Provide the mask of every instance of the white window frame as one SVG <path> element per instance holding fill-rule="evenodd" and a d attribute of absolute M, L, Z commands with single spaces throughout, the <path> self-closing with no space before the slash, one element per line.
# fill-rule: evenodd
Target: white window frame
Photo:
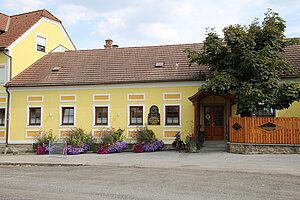
<path fill-rule="evenodd" d="M 172 140 L 176 138 L 174 137 L 165 137 L 165 132 L 172 131 L 180 132 L 180 138 L 182 138 L 182 130 L 178 130 L 168 129 L 164 129 L 163 132 L 163 139 L 172 139 Z"/>
<path fill-rule="evenodd" d="M 146 99 L 146 94 L 144 93 L 131 93 L 127 95 L 127 100 L 130 101 L 145 101 Z M 129 99 L 130 95 L 143 95 L 144 98 L 142 99 Z"/>
<path fill-rule="evenodd" d="M 127 129 L 126 135 L 126 139 L 136 139 L 136 137 L 130 137 L 129 138 L 128 133 L 133 131 L 140 132 L 143 130 L 139 129 Z"/>
<path fill-rule="evenodd" d="M 43 122 L 43 106 L 41 105 L 29 105 L 31 106 L 27 106 L 26 113 L 26 128 L 42 128 Z M 41 108 L 41 121 L 40 125 L 29 125 L 30 119 L 30 108 Z"/>
<path fill-rule="evenodd" d="M 66 136 L 61 136 L 61 132 L 63 131 L 67 131 L 70 132 L 74 130 L 72 129 L 59 129 L 58 134 L 58 138 L 69 138 Z"/>
<path fill-rule="evenodd" d="M 110 105 L 108 104 L 106 105 L 93 105 L 93 112 L 92 110 L 93 118 L 93 126 L 92 126 L 93 128 L 102 127 L 109 128 L 110 126 Z M 108 118 L 108 124 L 106 125 L 96 125 L 96 107 L 107 107 L 108 109 L 108 116 L 107 114 Z"/>
<path fill-rule="evenodd" d="M 27 102 L 43 102 L 44 98 L 44 96 L 42 95 L 28 95 L 27 98 Z M 43 99 L 40 101 L 30 101 L 29 98 L 31 97 L 40 97 Z"/>
<path fill-rule="evenodd" d="M 63 95 L 59 95 L 59 101 L 62 102 L 76 102 L 77 100 L 77 95 L 75 94 L 67 94 Z M 62 98 L 64 96 L 74 96 L 74 100 L 61 100 L 61 96 Z"/>
<path fill-rule="evenodd" d="M 76 105 L 60 105 L 59 108 L 59 118 L 60 116 L 59 123 L 59 127 L 70 127 L 75 128 L 76 126 Z M 62 108 L 63 108 L 65 107 L 73 107 L 74 109 L 74 124 L 72 125 L 62 125 L 63 120 L 62 117 Z"/>
<path fill-rule="evenodd" d="M 105 102 L 110 101 L 110 94 L 93 94 L 93 101 L 96 102 L 100 102 L 98 101 L 103 102 L 104 101 Z M 108 96 L 108 100 L 95 100 L 95 96 Z"/>
<path fill-rule="evenodd" d="M 3 66 L 4 70 L 4 79 L 2 82 L 0 79 L 0 84 L 2 84 L 6 83 L 7 79 L 7 64 L 5 63 L 0 63 L 0 66 Z"/>
<path fill-rule="evenodd" d="M 180 103 L 178 104 L 163 104 L 163 127 L 168 127 L 181 128 L 182 126 L 182 104 Z M 179 125 L 166 125 L 166 106 L 179 106 Z"/>
<path fill-rule="evenodd" d="M 93 128 L 92 133 L 93 138 L 104 138 L 102 137 L 96 137 L 94 132 L 99 131 L 108 132 L 109 134 L 110 130 L 108 129 L 94 129 Z"/>
<path fill-rule="evenodd" d="M 134 127 L 136 128 L 141 127 L 145 127 L 145 104 L 127 104 L 127 127 L 130 128 Z M 143 121 L 142 125 L 130 125 L 130 107 L 133 106 L 142 106 L 143 108 Z"/>
<path fill-rule="evenodd" d="M 182 100 L 182 93 L 163 93 L 163 100 L 168 101 L 181 100 Z M 178 99 L 165 99 L 165 95 L 174 95 L 173 94 L 175 95 L 179 94 L 180 96 L 180 98 Z"/>
<path fill-rule="evenodd" d="M 35 51 L 38 53 L 47 54 L 48 46 L 48 36 L 43 34 L 37 33 L 36 31 L 36 38 L 35 47 Z M 37 49 L 38 41 L 37 43 L 38 37 L 45 38 L 45 52 L 39 51 Z"/>
<path fill-rule="evenodd" d="M 42 130 L 40 129 L 26 129 L 26 134 L 25 138 L 35 139 L 40 137 L 42 133 Z M 40 136 L 35 137 L 31 136 L 28 136 L 28 132 L 30 131 L 39 131 L 41 133 Z"/>

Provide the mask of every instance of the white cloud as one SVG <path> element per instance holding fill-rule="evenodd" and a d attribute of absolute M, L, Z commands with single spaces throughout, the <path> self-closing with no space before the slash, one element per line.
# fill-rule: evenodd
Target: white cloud
<path fill-rule="evenodd" d="M 110 38 L 115 36 L 119 34 L 120 34 L 121 31 L 120 30 L 125 27 L 125 22 L 120 18 L 109 18 L 104 21 L 100 22 L 96 25 L 96 30 L 92 33 L 98 35 L 99 34 L 104 37 L 106 38 Z"/>
<path fill-rule="evenodd" d="M 59 6 L 56 12 L 58 17 L 62 20 L 64 24 L 69 25 L 73 25 L 79 22 L 80 21 L 88 21 L 92 20 L 98 16 L 99 15 L 95 12 L 91 10 L 91 9 L 81 5 L 66 4 L 64 5 Z"/>
<path fill-rule="evenodd" d="M 178 30 L 170 25 L 159 22 L 155 22 L 157 23 L 140 24 L 138 28 L 138 33 L 140 33 L 145 37 L 149 38 L 152 40 L 159 40 L 160 42 L 169 44 L 173 43 L 177 43 L 179 38 L 178 33 L 179 30 Z"/>
<path fill-rule="evenodd" d="M 42 0 L 6 0 L 5 1 L 3 5 L 5 9 L 15 12 L 19 12 L 19 13 L 32 11 L 40 9 L 44 9 L 46 6 L 46 2 Z"/>

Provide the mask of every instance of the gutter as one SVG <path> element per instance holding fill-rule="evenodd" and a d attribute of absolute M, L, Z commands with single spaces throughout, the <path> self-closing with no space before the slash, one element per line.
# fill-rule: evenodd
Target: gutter
<path fill-rule="evenodd" d="M 6 88 L 7 96 L 7 100 L 6 117 L 6 146 L 8 146 L 9 129 L 10 113 L 10 93 L 7 87 Z M 11 68 L 12 70 L 12 57 L 7 53 L 9 50 L 5 48 L 1 48 L 0 50 L 2 50 L 5 55 L 9 58 L 9 77 L 7 78 L 11 79 L 12 72 Z"/>

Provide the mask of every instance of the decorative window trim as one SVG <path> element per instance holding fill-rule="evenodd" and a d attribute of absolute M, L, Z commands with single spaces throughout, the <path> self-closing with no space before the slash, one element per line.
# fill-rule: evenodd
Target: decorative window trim
<path fill-rule="evenodd" d="M 181 103 L 179 104 L 163 104 L 163 127 L 168 127 L 181 128 L 182 126 L 182 105 Z M 166 125 L 166 106 L 179 106 L 179 125 Z"/>
<path fill-rule="evenodd" d="M 75 94 L 69 94 L 65 95 L 59 95 L 59 101 L 62 102 L 76 102 L 77 98 L 77 95 Z M 74 96 L 74 100 L 62 100 L 61 97 L 65 97 L 66 96 Z"/>
<path fill-rule="evenodd" d="M 127 100 L 130 101 L 145 101 L 146 97 L 145 93 L 131 93 L 127 95 Z M 130 99 L 131 94 L 132 95 L 143 95 L 143 99 Z"/>
<path fill-rule="evenodd" d="M 27 98 L 27 102 L 43 102 L 44 98 L 44 96 L 42 95 L 28 95 Z M 31 97 L 40 97 L 43 99 L 40 101 L 33 101 L 29 100 L 30 98 Z"/>
<path fill-rule="evenodd" d="M 64 131 L 70 132 L 74 130 L 72 129 L 59 129 L 58 134 L 58 138 L 67 138 L 67 136 L 61 136 L 61 132 Z"/>
<path fill-rule="evenodd" d="M 72 127 L 72 128 L 76 127 L 76 105 L 60 105 L 59 114 L 60 119 L 59 120 L 59 127 Z M 63 120 L 62 115 L 63 117 L 63 115 L 62 111 L 64 107 L 73 107 L 74 109 L 74 124 L 72 125 L 64 125 L 62 124 Z"/>
<path fill-rule="evenodd" d="M 136 137 L 129 137 L 129 132 L 133 132 L 134 131 L 138 132 L 139 131 L 143 131 L 140 129 L 128 129 L 126 133 L 126 138 L 129 139 L 136 139 Z"/>
<path fill-rule="evenodd" d="M 5 137 L 6 133 L 5 135 L 6 131 L 4 130 L 0 130 L 0 132 L 3 132 L 3 135 L 4 137 L 0 137 L 0 139 L 4 139 Z M 3 128 L 2 126 L 1 128 Z M 1 142 L 0 141 L 0 143 L 1 143 Z"/>
<path fill-rule="evenodd" d="M 163 100 L 169 101 L 178 100 L 182 100 L 182 93 L 167 93 L 163 93 Z M 166 100 L 165 95 L 178 95 L 179 94 L 180 96 L 180 98 L 172 99 L 167 99 Z"/>
<path fill-rule="evenodd" d="M 107 105 L 93 105 L 93 112 L 92 110 L 93 116 L 93 126 L 92 126 L 93 128 L 102 127 L 109 128 L 110 126 L 110 106 L 109 104 Z M 98 107 L 106 107 L 108 108 L 108 112 L 107 116 L 108 120 L 108 124 L 106 125 L 96 125 L 96 108 Z"/>
<path fill-rule="evenodd" d="M 102 138 L 104 137 L 99 137 L 95 136 L 95 133 L 93 133 L 97 131 L 110 132 L 110 130 L 108 129 L 94 129 L 93 128 L 92 133 L 93 138 Z"/>
<path fill-rule="evenodd" d="M 93 94 L 93 101 L 98 102 L 105 102 L 110 101 L 110 94 Z M 95 100 L 96 95 L 97 96 L 106 96 L 109 98 L 106 100 Z"/>
<path fill-rule="evenodd" d="M 0 83 L 3 84 L 7 81 L 7 64 L 5 63 L 1 63 L 0 66 L 0 68 L 4 68 L 4 79 L 2 82 L 0 79 Z"/>
<path fill-rule="evenodd" d="M 0 99 L 4 98 L 5 100 L 5 102 L 0 102 L 0 104 L 6 104 L 7 102 L 7 96 L 0 96 Z"/>
<path fill-rule="evenodd" d="M 26 128 L 42 128 L 43 122 L 43 106 L 41 105 L 29 105 L 31 106 L 27 106 L 26 113 Z M 40 125 L 30 125 L 30 108 L 41 108 L 41 121 Z"/>
<path fill-rule="evenodd" d="M 127 127 L 130 128 L 134 127 L 136 128 L 141 127 L 145 127 L 145 104 L 127 104 Z M 130 107 L 133 106 L 139 106 L 143 107 L 143 120 L 142 125 L 130 125 Z"/>
<path fill-rule="evenodd" d="M 0 128 L 6 128 L 6 122 L 7 116 L 6 107 L 2 106 L 1 105 L 0 109 L 4 109 L 5 114 L 4 117 L 4 125 L 2 126 L 0 126 Z M 1 138 L 1 137 L 0 136 L 0 138 Z"/>
<path fill-rule="evenodd" d="M 42 133 L 42 130 L 40 129 L 26 129 L 26 133 L 25 138 L 29 138 L 33 139 L 41 137 L 39 136 L 35 136 L 37 137 L 32 136 L 28 136 L 28 132 L 33 131 L 37 131 L 41 133 Z"/>
<path fill-rule="evenodd" d="M 175 139 L 175 137 L 165 137 L 165 132 L 171 131 L 180 132 L 181 137 L 182 139 L 182 130 L 175 130 L 171 129 L 173 130 L 168 129 L 164 129 L 163 132 L 163 139 Z"/>
<path fill-rule="evenodd" d="M 36 38 L 35 47 L 35 51 L 38 53 L 47 54 L 48 46 L 48 36 L 43 34 L 37 33 L 36 31 L 36 35 L 35 40 Z M 38 37 L 45 38 L 45 52 L 41 51 L 38 51 L 37 48 L 38 43 L 37 40 Z"/>

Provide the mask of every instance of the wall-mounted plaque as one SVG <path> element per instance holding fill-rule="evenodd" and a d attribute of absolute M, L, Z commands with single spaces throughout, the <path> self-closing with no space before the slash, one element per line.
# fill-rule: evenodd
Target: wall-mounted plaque
<path fill-rule="evenodd" d="M 160 117 L 159 110 L 157 106 L 154 105 L 150 107 L 148 117 L 148 125 L 160 125 Z"/>

